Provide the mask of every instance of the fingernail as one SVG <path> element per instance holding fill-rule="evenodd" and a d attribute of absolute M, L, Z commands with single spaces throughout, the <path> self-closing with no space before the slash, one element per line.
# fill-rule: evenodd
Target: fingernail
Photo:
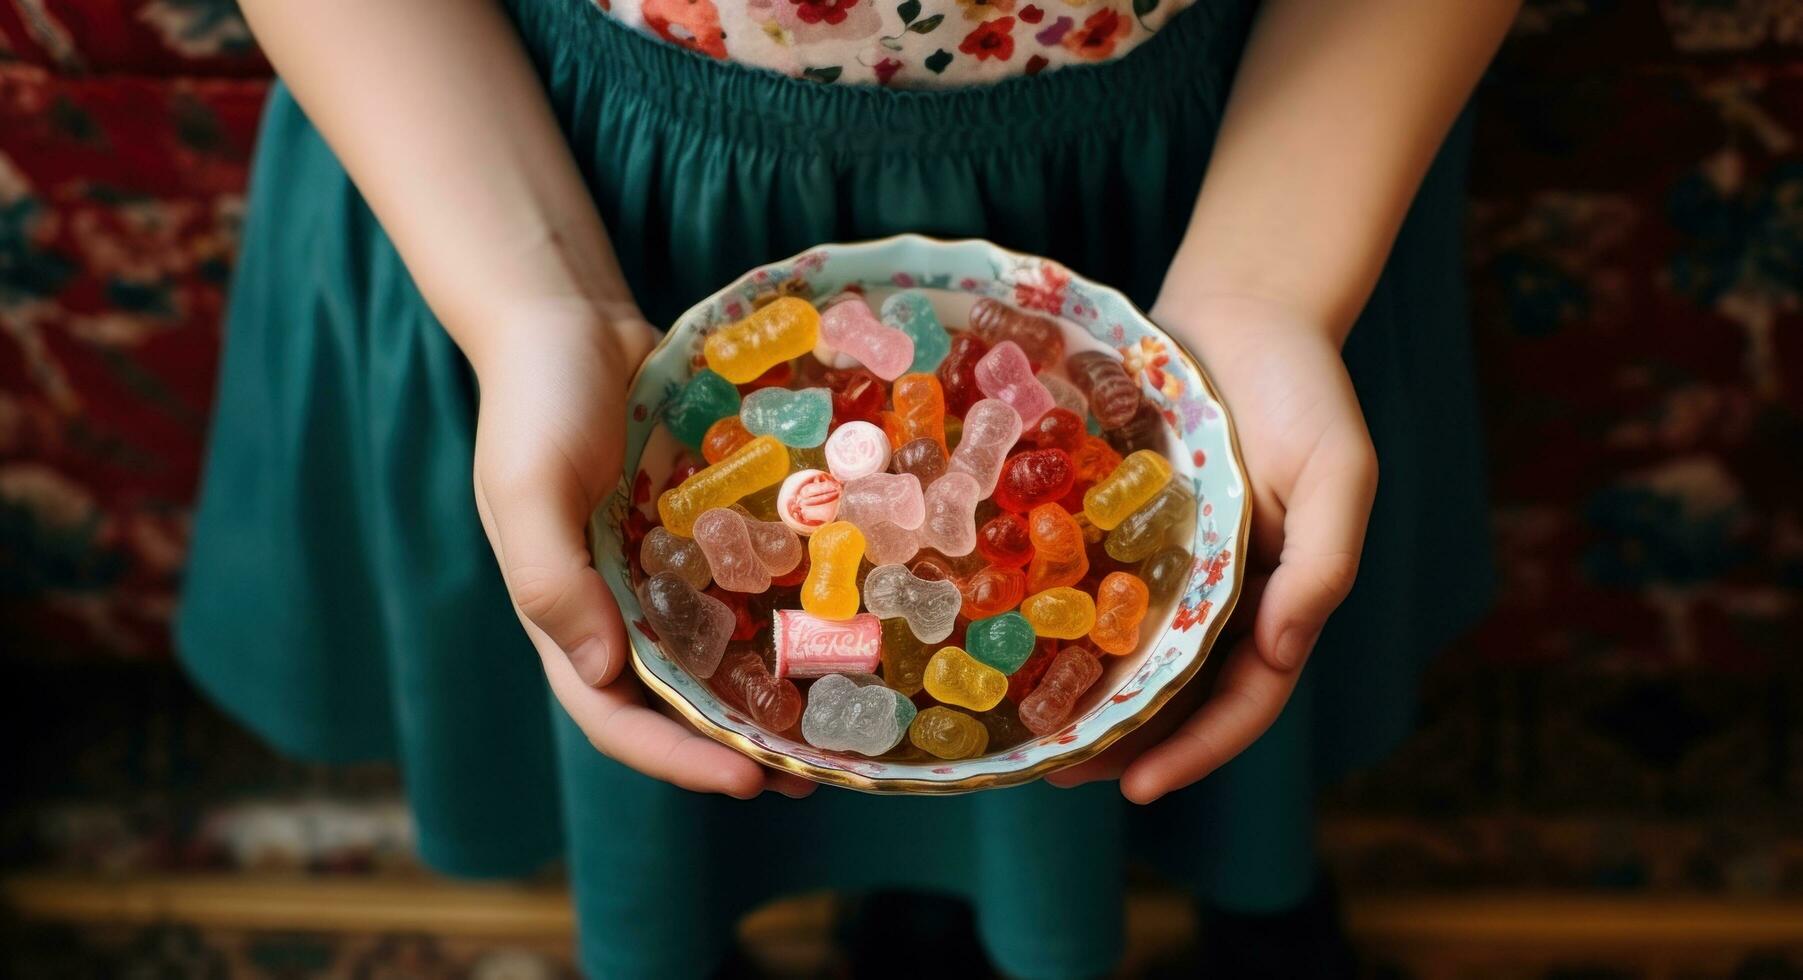
<path fill-rule="evenodd" d="M 1300 627 L 1290 627 L 1281 634 L 1275 649 L 1274 656 L 1277 666 L 1283 669 L 1294 669 L 1304 662 L 1310 651 L 1313 641 Z"/>
<path fill-rule="evenodd" d="M 580 679 L 587 685 L 592 687 L 598 684 L 605 678 L 610 662 L 607 643 L 598 637 L 589 637 L 568 651 L 568 656 Z"/>

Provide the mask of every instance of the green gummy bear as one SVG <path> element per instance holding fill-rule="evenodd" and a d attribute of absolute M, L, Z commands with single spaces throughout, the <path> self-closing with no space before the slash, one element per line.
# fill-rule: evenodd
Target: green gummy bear
<path fill-rule="evenodd" d="M 740 406 L 739 392 L 733 384 L 712 370 L 702 369 L 695 374 L 667 404 L 664 410 L 664 423 L 676 439 L 691 449 L 698 449 L 709 427 L 719 419 L 737 414 Z"/>
<path fill-rule="evenodd" d="M 1020 668 L 1033 652 L 1036 640 L 1035 632 L 1024 616 L 1017 612 L 1010 611 L 994 617 L 973 622 L 967 629 L 965 649 L 974 659 L 1010 676 Z"/>
<path fill-rule="evenodd" d="M 950 338 L 929 300 L 924 294 L 914 291 L 904 291 L 893 294 L 884 301 L 881 308 L 881 319 L 885 324 L 900 330 L 914 341 L 914 359 L 909 368 L 910 373 L 933 373 L 950 351 Z"/>

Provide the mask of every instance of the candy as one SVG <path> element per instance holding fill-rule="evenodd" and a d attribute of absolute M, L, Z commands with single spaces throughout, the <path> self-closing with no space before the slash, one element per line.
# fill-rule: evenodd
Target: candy
<path fill-rule="evenodd" d="M 1132 453 L 1106 478 L 1085 492 L 1083 499 L 1084 512 L 1095 526 L 1103 530 L 1110 530 L 1147 502 L 1169 482 L 1173 472 L 1170 463 L 1154 451 L 1142 449 Z"/>
<path fill-rule="evenodd" d="M 825 373 L 824 382 L 832 394 L 832 410 L 834 423 L 841 424 L 848 421 L 859 420 L 879 424 L 884 414 L 883 407 L 888 395 L 887 386 L 870 372 L 860 369 L 830 370 Z"/>
<path fill-rule="evenodd" d="M 881 521 L 887 521 L 910 530 L 920 529 L 925 516 L 924 501 L 919 479 L 909 474 L 873 473 L 844 484 L 840 500 L 837 520 L 857 524 L 861 529 Z"/>
<path fill-rule="evenodd" d="M 1047 318 L 1026 313 L 993 299 L 985 298 L 974 303 L 969 314 L 970 329 L 991 346 L 1006 342 L 1013 342 L 1028 356 L 1035 371 L 1056 363 L 1063 357 L 1064 345 L 1062 330 L 1057 323 Z"/>
<path fill-rule="evenodd" d="M 1069 454 L 1061 448 L 1032 449 L 1009 457 L 1004 462 L 992 499 L 1005 511 L 1025 512 L 1040 504 L 1058 501 L 1071 491 L 1074 481 L 1074 470 Z"/>
<path fill-rule="evenodd" d="M 1020 347 L 1011 340 L 994 345 L 975 365 L 974 376 L 980 389 L 986 397 L 1003 401 L 1015 410 L 1025 425 L 1030 425 L 1056 405 L 1049 392 L 1034 374 L 1034 367 Z"/>
<path fill-rule="evenodd" d="M 891 521 L 883 520 L 867 527 L 860 526 L 860 530 L 864 533 L 866 542 L 865 560 L 873 565 L 898 564 L 911 560 L 919 550 L 919 531 L 900 527 Z"/>
<path fill-rule="evenodd" d="M 932 706 L 918 713 L 909 727 L 908 737 L 912 744 L 940 758 L 951 760 L 969 758 L 982 754 L 989 744 L 988 729 L 979 721 L 971 716 L 943 706 Z"/>
<path fill-rule="evenodd" d="M 940 380 L 931 374 L 911 373 L 902 376 L 895 381 L 893 392 L 893 401 L 904 442 L 919 438 L 930 438 L 944 445 L 945 429 L 945 400 Z"/>
<path fill-rule="evenodd" d="M 759 521 L 779 522 L 777 501 L 781 485 L 774 485 L 757 491 L 744 497 L 733 508 L 742 510 L 746 515 Z"/>
<path fill-rule="evenodd" d="M 1180 547 L 1169 547 L 1142 562 L 1138 576 L 1146 583 L 1152 597 L 1159 602 L 1167 601 L 1177 595 L 1186 585 L 1192 566 L 1192 558 L 1188 551 Z"/>
<path fill-rule="evenodd" d="M 756 555 L 774 577 L 785 575 L 797 567 L 804 557 L 805 549 L 795 533 L 778 521 L 766 521 L 751 516 L 747 512 L 745 525 Z"/>
<path fill-rule="evenodd" d="M 837 673 L 868 673 L 876 670 L 881 661 L 881 623 L 874 614 L 862 613 L 840 620 L 821 618 L 802 610 L 779 609 L 773 615 L 774 674 L 778 677 L 817 677 Z"/>
<path fill-rule="evenodd" d="M 1081 423 L 1088 413 L 1088 403 L 1082 392 L 1069 382 L 1055 375 L 1042 373 L 1040 380 L 1059 408 L 1071 412 Z"/>
<path fill-rule="evenodd" d="M 715 508 L 704 513 L 695 521 L 692 537 L 705 553 L 715 581 L 724 589 L 737 592 L 760 593 L 768 589 L 771 582 L 770 572 L 758 556 L 752 545 L 744 516 L 725 508 Z"/>
<path fill-rule="evenodd" d="M 835 350 L 849 355 L 884 380 L 892 380 L 908 370 L 914 359 L 914 341 L 907 333 L 882 323 L 861 296 L 851 295 L 833 302 L 820 316 L 820 337 L 826 344 Z"/>
<path fill-rule="evenodd" d="M 663 572 L 674 572 L 697 590 L 707 589 L 713 578 L 705 553 L 693 540 L 672 534 L 663 527 L 652 527 L 640 544 L 640 565 L 647 577 Z"/>
<path fill-rule="evenodd" d="M 1139 409 L 1131 419 L 1122 425 L 1105 430 L 1105 438 L 1118 452 L 1127 453 L 1143 449 L 1157 450 L 1162 449 L 1165 441 L 1165 422 L 1163 416 L 1150 401 L 1142 401 Z"/>
<path fill-rule="evenodd" d="M 740 393 L 745 394 L 760 388 L 771 387 L 788 387 L 795 373 L 793 362 L 783 361 L 773 366 L 751 381 L 739 385 Z"/>
<path fill-rule="evenodd" d="M 917 477 L 923 487 L 930 487 L 932 483 L 945 473 L 947 466 L 947 452 L 940 442 L 931 438 L 921 438 L 906 442 L 893 452 L 890 462 L 891 471 L 898 473 L 910 473 Z"/>
<path fill-rule="evenodd" d="M 881 658 L 883 679 L 888 685 L 904 694 L 911 696 L 922 689 L 924 669 L 930 654 L 929 648 L 916 637 L 911 626 L 903 619 L 882 620 L 881 631 L 882 641 Z"/>
<path fill-rule="evenodd" d="M 980 711 L 994 707 L 1006 695 L 1007 679 L 1002 672 L 975 659 L 963 649 L 954 646 L 940 648 L 929 660 L 923 676 L 923 687 L 930 696 L 943 703 Z"/>
<path fill-rule="evenodd" d="M 1106 478 L 1121 463 L 1122 458 L 1109 443 L 1098 437 L 1085 433 L 1077 449 L 1071 451 L 1076 487 L 1087 490 L 1089 486 Z"/>
<path fill-rule="evenodd" d="M 1021 440 L 1039 448 L 1058 448 L 1070 453 L 1075 452 L 1087 436 L 1083 420 L 1079 415 L 1065 408 L 1058 407 L 1049 410 L 1023 432 Z"/>
<path fill-rule="evenodd" d="M 981 558 L 974 555 L 948 556 L 935 549 L 925 550 L 910 563 L 910 569 L 918 577 L 929 580 L 961 581 L 981 570 L 983 564 Z"/>
<path fill-rule="evenodd" d="M 708 509 L 728 506 L 749 494 L 782 482 L 789 472 L 789 457 L 781 443 L 769 436 L 759 436 L 726 458 L 699 471 L 682 482 L 679 486 L 660 495 L 657 506 L 662 523 L 671 533 L 686 537 L 691 534 L 694 520 Z"/>
<path fill-rule="evenodd" d="M 918 578 L 904 564 L 883 564 L 873 569 L 864 580 L 863 589 L 865 608 L 871 613 L 886 620 L 900 618 L 906 621 L 916 637 L 927 643 L 938 643 L 950 635 L 962 603 L 962 596 L 956 584 L 946 581 L 931 581 Z"/>
<path fill-rule="evenodd" d="M 1052 503 L 1036 506 L 1027 517 L 1030 538 L 1035 549 L 1028 566 L 1026 581 L 1027 592 L 1032 593 L 1060 586 L 1075 586 L 1087 572 L 1089 564 L 1081 529 L 1060 504 Z"/>
<path fill-rule="evenodd" d="M 1013 513 L 1003 513 L 985 522 L 977 531 L 976 550 L 988 561 L 998 566 L 1009 567 L 1019 567 L 1025 565 L 1032 556 L 1033 550 L 1026 521 L 1021 515 Z"/>
<path fill-rule="evenodd" d="M 790 467 L 792 472 L 796 470 L 808 469 L 825 471 L 827 467 L 825 455 L 823 447 L 789 447 Z"/>
<path fill-rule="evenodd" d="M 1101 676 L 1102 668 L 1095 656 L 1079 645 L 1060 650 L 1035 690 L 1020 703 L 1019 720 L 1036 735 L 1045 736 L 1059 729 L 1074 711 L 1077 701 Z"/>
<path fill-rule="evenodd" d="M 1088 634 L 1097 621 L 1097 603 L 1089 594 L 1073 587 L 1057 587 L 1030 595 L 1021 603 L 1021 612 L 1037 635 L 1061 639 L 1078 639 Z"/>
<path fill-rule="evenodd" d="M 782 297 L 764 306 L 743 319 L 718 330 L 707 338 L 704 345 L 704 357 L 709 368 L 735 384 L 749 383 L 779 363 L 809 352 L 816 344 L 820 331 L 820 315 L 810 303 L 797 297 Z"/>
<path fill-rule="evenodd" d="M 663 418 L 665 426 L 678 441 L 693 449 L 701 447 L 706 433 L 716 421 L 736 414 L 740 407 L 740 394 L 731 382 L 715 372 L 703 369 L 695 373 L 690 379 L 664 407 Z"/>
<path fill-rule="evenodd" d="M 1000 566 L 984 566 L 970 574 L 955 580 L 963 597 L 962 613 L 966 618 L 975 619 L 998 615 L 1014 608 L 1026 593 L 1026 576 L 1020 569 Z"/>
<path fill-rule="evenodd" d="M 976 479 L 965 472 L 948 472 L 933 483 L 925 492 L 923 501 L 924 517 L 920 527 L 920 544 L 952 557 L 968 555 L 974 549 L 976 541 L 974 514 L 976 505 L 982 494 Z"/>
<path fill-rule="evenodd" d="M 768 617 L 768 609 L 753 609 L 753 601 L 757 599 L 762 606 L 761 596 L 753 596 L 738 592 L 729 591 L 716 584 L 705 590 L 704 594 L 723 603 L 733 612 L 735 624 L 729 639 L 733 641 L 749 641 L 757 637 Z"/>
<path fill-rule="evenodd" d="M 747 430 L 755 435 L 772 435 L 787 446 L 807 448 L 821 445 L 825 441 L 832 422 L 832 408 L 830 392 L 824 388 L 810 388 L 794 391 L 777 388 L 768 388 L 755 391 L 745 397 L 740 408 L 740 419 Z"/>
<path fill-rule="evenodd" d="M 988 352 L 988 344 L 971 334 L 961 333 L 953 337 L 949 352 L 936 371 L 942 387 L 948 413 L 961 417 L 983 396 L 975 376 L 976 363 Z"/>
<path fill-rule="evenodd" d="M 1141 625 L 1147 614 L 1150 599 L 1148 587 L 1139 577 L 1127 572 L 1113 572 L 1103 578 L 1096 590 L 1094 623 L 1089 638 L 1099 649 L 1112 654 L 1122 655 L 1132 652 L 1139 644 Z"/>
<path fill-rule="evenodd" d="M 1010 696 L 988 711 L 980 712 L 975 716 L 988 732 L 990 748 L 997 750 L 1017 745 L 1034 737 L 1019 720 L 1017 702 Z"/>
<path fill-rule="evenodd" d="M 826 460 L 832 476 L 843 483 L 883 471 L 890 462 L 890 443 L 882 429 L 868 422 L 856 420 L 843 423 L 827 437 L 824 448 Z"/>
<path fill-rule="evenodd" d="M 781 483 L 776 502 L 777 517 L 789 528 L 804 536 L 812 535 L 819 528 L 835 519 L 842 494 L 842 485 L 836 478 L 817 469 L 803 469 L 790 474 Z"/>
<path fill-rule="evenodd" d="M 857 614 L 859 597 L 856 581 L 858 566 L 865 549 L 863 536 L 856 526 L 842 520 L 830 523 L 818 529 L 809 540 L 810 569 L 801 589 L 801 603 L 806 611 L 823 619 L 846 620 Z"/>
<path fill-rule="evenodd" d="M 949 351 L 951 343 L 950 336 L 942 324 L 930 300 L 925 294 L 910 290 L 892 294 L 881 305 L 880 316 L 884 323 L 903 332 L 911 338 L 914 346 L 914 358 L 908 370 L 912 372 L 931 372 L 940 364 Z"/>
<path fill-rule="evenodd" d="M 823 750 L 856 752 L 868 756 L 876 756 L 888 751 L 901 742 L 917 712 L 915 706 L 903 695 L 880 684 L 861 685 L 843 674 L 832 674 L 815 681 L 808 691 L 807 704 L 801 722 L 803 738 L 810 744 Z"/>
<path fill-rule="evenodd" d="M 994 399 L 984 399 L 972 405 L 965 416 L 962 435 L 948 462 L 948 472 L 962 472 L 971 475 L 976 481 L 981 499 L 988 497 L 993 493 L 1008 451 L 1017 440 L 1021 430 L 1021 417 L 1008 404 Z"/>
<path fill-rule="evenodd" d="M 646 621 L 657 635 L 665 654 L 698 679 L 706 679 L 712 676 L 719 664 L 736 624 L 734 611 L 721 601 L 698 591 L 681 577 L 671 572 L 660 572 L 645 579 L 636 590 Z"/>
<path fill-rule="evenodd" d="M 1110 557 L 1124 563 L 1138 562 L 1150 556 L 1160 548 L 1169 532 L 1195 513 L 1196 502 L 1187 480 L 1173 479 L 1152 499 L 1132 513 L 1107 534 L 1105 548 Z"/>
<path fill-rule="evenodd" d="M 705 459 L 710 464 L 719 461 L 740 448 L 754 437 L 744 426 L 737 415 L 729 415 L 714 422 L 708 429 L 701 442 L 700 448 Z"/>
<path fill-rule="evenodd" d="M 1055 656 L 1059 648 L 1059 640 L 1042 636 L 1035 644 L 1032 654 L 1015 672 L 1009 675 L 1009 688 L 1008 699 L 1017 705 L 1036 688 Z"/>
<path fill-rule="evenodd" d="M 970 656 L 977 661 L 1006 675 L 1011 674 L 1020 668 L 1034 651 L 1036 640 L 1035 627 L 1019 612 L 1007 612 L 1000 615 L 972 622 L 966 632 L 966 646 Z"/>
<path fill-rule="evenodd" d="M 1129 377 L 1118 359 L 1099 351 L 1086 351 L 1072 354 L 1066 361 L 1066 371 L 1076 388 L 1086 397 L 1089 410 L 1105 429 L 1127 424 L 1138 413 L 1142 398 L 1139 385 Z"/>
<path fill-rule="evenodd" d="M 772 676 L 756 652 L 749 650 L 738 650 L 726 655 L 713 679 L 713 687 L 730 703 L 746 711 L 758 725 L 770 731 L 781 732 L 792 728 L 800 719 L 804 705 L 803 697 L 793 681 Z"/>

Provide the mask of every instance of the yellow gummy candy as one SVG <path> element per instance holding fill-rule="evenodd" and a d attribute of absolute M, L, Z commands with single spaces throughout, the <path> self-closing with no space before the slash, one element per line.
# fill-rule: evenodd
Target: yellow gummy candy
<path fill-rule="evenodd" d="M 928 662 L 924 677 L 924 686 L 929 695 L 943 703 L 983 711 L 993 708 L 1006 696 L 1009 680 L 1001 671 L 975 660 L 962 648 L 949 646 L 939 649 Z"/>
<path fill-rule="evenodd" d="M 685 537 L 691 536 L 695 520 L 709 509 L 729 506 L 746 496 L 779 483 L 788 475 L 789 459 L 787 449 L 772 436 L 762 436 L 752 440 L 725 458 L 695 473 L 678 486 L 661 494 L 658 500 L 658 509 L 663 525 L 670 533 Z"/>
<path fill-rule="evenodd" d="M 982 754 L 988 746 L 989 736 L 987 728 L 975 718 L 947 707 L 934 706 L 921 711 L 909 726 L 909 739 L 915 746 L 943 759 L 953 760 L 973 757 Z"/>
<path fill-rule="evenodd" d="M 857 583 L 857 572 L 866 547 L 864 537 L 855 525 L 845 521 L 835 521 L 818 528 L 810 538 L 808 547 L 810 567 L 801 589 L 801 604 L 806 612 L 822 619 L 848 620 L 858 613 L 860 599 Z"/>
<path fill-rule="evenodd" d="M 1084 493 L 1083 509 L 1091 524 L 1104 531 L 1110 530 L 1156 495 L 1171 479 L 1172 469 L 1168 461 L 1156 451 L 1143 449 L 1131 453 L 1105 478 Z"/>
<path fill-rule="evenodd" d="M 708 337 L 704 345 L 704 356 L 708 367 L 735 384 L 748 383 L 779 363 L 811 352 L 819 339 L 820 313 L 806 300 L 791 296 L 775 300 L 743 319 L 720 329 Z"/>
<path fill-rule="evenodd" d="M 1038 636 L 1062 639 L 1078 639 L 1088 634 L 1094 625 L 1096 608 L 1093 598 L 1087 593 L 1072 587 L 1057 587 L 1034 594 L 1022 602 L 1020 611 Z"/>

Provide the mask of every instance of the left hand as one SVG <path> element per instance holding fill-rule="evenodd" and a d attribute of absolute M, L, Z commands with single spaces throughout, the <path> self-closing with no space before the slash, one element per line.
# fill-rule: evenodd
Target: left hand
<path fill-rule="evenodd" d="M 1210 691 L 1193 682 L 1151 722 L 1096 758 L 1046 777 L 1059 787 L 1118 777 L 1123 796 L 1142 805 L 1198 781 L 1243 751 L 1273 723 L 1289 697 L 1330 613 L 1347 597 L 1355 578 L 1378 478 L 1376 456 L 1333 330 L 1279 303 L 1241 296 L 1210 296 L 1178 308 L 1154 307 L 1151 318 L 1188 342 L 1204 362 L 1234 418 L 1251 484 L 1254 529 L 1242 609 L 1256 609 L 1249 629 L 1230 630 L 1221 637 L 1226 658 Z"/>

